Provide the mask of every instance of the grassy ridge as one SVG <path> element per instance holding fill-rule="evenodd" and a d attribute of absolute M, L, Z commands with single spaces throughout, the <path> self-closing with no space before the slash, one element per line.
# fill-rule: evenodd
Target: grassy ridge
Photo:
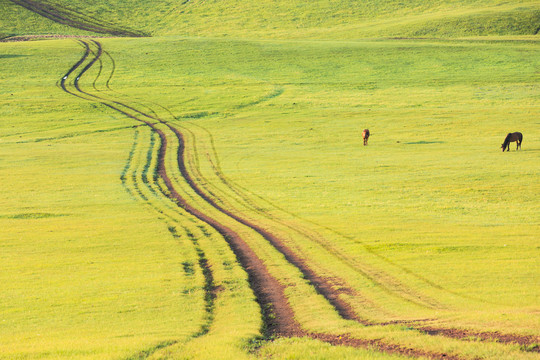
<path fill-rule="evenodd" d="M 353 39 L 367 37 L 451 37 L 501 35 L 536 35 L 540 26 L 540 7 L 537 2 L 524 0 L 515 1 L 510 4 L 494 0 L 472 1 L 457 0 L 451 1 L 360 1 L 344 0 L 330 3 L 320 0 L 302 4 L 288 1 L 199 1 L 181 2 L 162 0 L 152 2 L 152 7 L 145 1 L 82 1 L 44 1 L 42 3 L 69 9 L 123 28 L 132 28 L 155 35 L 220 36 L 236 37 Z M 34 16 L 13 8 L 13 4 L 6 0 L 2 0 L 1 5 L 10 12 L 0 19 L 2 27 L 18 34 L 31 34 L 44 31 L 56 33 L 79 33 L 59 26 L 36 23 Z"/>
<path fill-rule="evenodd" d="M 408 36 L 415 37 L 445 37 L 491 35 L 534 35 L 540 25 L 540 8 L 537 2 L 514 2 L 510 5 L 502 5 L 494 1 L 414 1 L 410 2 L 390 1 L 370 1 L 366 2 L 346 1 L 333 2 L 315 1 L 303 4 L 295 4 L 285 1 L 267 1 L 252 3 L 241 1 L 223 3 L 218 1 L 206 1 L 202 3 L 188 3 L 182 8 L 171 13 L 167 22 L 167 28 L 162 31 L 167 34 L 182 33 L 194 36 L 222 36 L 245 37 L 246 32 L 252 37 L 347 39 L 368 37 Z"/>

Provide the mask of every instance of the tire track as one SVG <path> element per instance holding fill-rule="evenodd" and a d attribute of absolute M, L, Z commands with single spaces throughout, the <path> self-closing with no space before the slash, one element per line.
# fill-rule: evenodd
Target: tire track
<path fill-rule="evenodd" d="M 287 309 L 273 303 L 268 303 L 261 307 L 266 325 L 266 335 L 291 336 L 307 336 L 337 345 L 344 345 L 358 347 L 370 347 L 375 345 L 383 352 L 406 354 L 412 356 L 423 356 L 435 359 L 463 359 L 461 356 L 432 352 L 390 344 L 380 340 L 362 340 L 326 334 L 304 332 L 293 317 L 292 309 L 286 304 Z M 135 111 L 144 116 L 158 121 L 168 127 L 176 136 L 179 142 L 177 153 L 178 166 L 183 177 L 194 191 L 208 203 L 230 217 L 251 228 L 269 240 L 266 236 L 273 236 L 264 230 L 248 222 L 244 223 L 245 220 L 221 208 L 203 193 L 188 172 L 185 163 L 185 141 L 182 133 L 176 128 L 158 117 L 152 109 L 153 117 L 127 105 L 121 104 L 126 107 Z M 245 269 L 253 269 L 249 263 L 258 257 L 249 249 L 238 249 L 237 245 L 242 247 L 246 244 L 237 244 L 234 239 L 230 244 Z M 234 235 L 234 231 L 227 233 L 227 227 L 223 225 L 223 229 L 217 229 L 221 226 L 211 218 L 207 218 L 205 214 L 199 213 L 197 209 L 192 208 L 187 204 L 181 202 L 181 206 L 196 217 L 207 222 L 220 232 L 224 229 L 226 233 L 222 233 L 225 239 L 230 240 L 229 236 Z M 275 323 L 280 319 L 275 316 L 285 312 L 290 312 L 292 321 L 285 327 L 289 328 L 285 332 L 283 326 Z M 179 198 L 166 173 L 161 174 L 167 184 L 167 188 L 175 198 Z M 338 306 L 334 306 L 345 319 L 349 316 L 356 318 L 356 314 L 345 313 L 342 306 L 337 300 Z M 257 284 L 253 289 L 258 299 L 260 295 L 266 296 L 259 287 L 262 284 Z M 283 286 L 273 278 L 269 280 L 275 283 L 275 287 L 281 287 L 280 293 L 283 294 Z M 159 133 L 163 144 L 167 141 L 164 133 Z M 161 157 L 160 164 L 164 164 L 164 153 L 160 153 Z M 334 304 L 336 298 L 327 298 L 330 303 Z M 362 323 L 362 319 L 352 319 Z M 248 259 L 243 256 L 251 254 Z M 161 169 L 165 172 L 165 165 Z M 262 263 L 263 270 L 267 271 Z M 248 270 L 250 278 L 252 273 Z M 275 299 L 275 295 L 270 295 Z M 248 268 L 243 264 L 247 264 Z"/>
<path fill-rule="evenodd" d="M 294 226 L 267 212 L 256 204 L 225 177 L 218 164 L 214 162 L 208 152 L 207 159 L 218 179 L 232 192 L 239 198 L 236 200 L 262 217 L 282 226 L 308 240 L 321 246 L 327 253 L 331 254 L 339 261 L 358 274 L 383 290 L 386 294 L 421 307 L 440 310 L 443 306 L 434 300 L 410 290 L 398 280 L 392 276 L 383 272 L 352 261 L 349 256 L 331 245 L 319 234 L 295 224 Z M 318 283 L 327 282 L 323 286 L 335 292 L 352 295 L 357 299 L 362 296 L 359 292 L 347 285 L 346 280 L 336 275 L 324 277 L 318 275 Z M 198 160 L 193 160 L 194 165 L 190 169 L 206 184 L 205 189 L 212 197 L 224 204 L 224 200 L 207 187 L 212 183 L 202 174 L 198 165 Z M 365 297 L 362 302 L 374 309 L 384 312 L 385 311 Z M 360 322 L 365 325 L 377 325 L 379 324 L 363 318 Z M 194 142 L 195 136 L 192 131 L 184 127 L 185 131 L 190 134 Z M 197 153 L 196 145 L 192 144 L 192 152 Z M 215 158 L 217 159 L 216 149 L 211 145 Z M 301 249 L 296 249 L 296 255 L 300 257 Z M 207 130 L 195 124 L 191 124 L 206 131 Z M 223 193 L 224 199 L 228 196 Z"/>
<path fill-rule="evenodd" d="M 134 165 L 135 154 L 139 145 L 139 129 L 135 133 L 135 137 L 125 166 L 120 177 L 122 184 L 128 193 L 135 199 L 140 199 L 157 213 L 166 224 L 173 238 L 178 240 L 179 236 L 171 222 L 176 223 L 178 219 L 164 211 L 163 205 L 156 204 L 150 199 L 151 195 L 159 199 L 159 195 L 154 187 L 157 163 L 156 132 L 151 128 L 150 144 L 143 159 L 144 164 L 141 172 Z M 212 324 L 215 295 L 215 289 L 212 272 L 202 248 L 198 244 L 193 243 L 198 259 L 198 263 L 204 278 L 204 283 L 203 287 L 206 318 L 199 331 L 192 335 L 192 339 L 207 334 Z M 81 76 L 92 67 L 101 55 L 101 50 L 97 52 L 94 58 L 79 72 L 73 85 L 79 94 L 68 89 L 66 83 L 69 76 L 82 65 L 92 51 L 88 43 L 81 42 L 85 50 L 83 56 L 67 73 L 60 82 L 60 86 L 65 92 L 83 99 L 88 100 L 84 95 L 93 96 L 81 90 L 78 82 Z M 138 353 L 134 358 L 143 359 L 148 357 L 157 351 L 176 344 L 177 340 L 169 340 L 161 343 L 151 348 Z M 145 194 L 144 187 L 150 194 Z M 131 179 L 131 186 L 127 181 Z M 176 213 L 178 214 L 178 207 Z"/>
<path fill-rule="evenodd" d="M 537 344 L 540 342 L 540 338 L 536 336 L 507 333 L 502 333 L 499 331 L 486 331 L 422 325 L 420 323 L 430 322 L 437 319 L 401 320 L 396 320 L 385 322 L 376 322 L 365 319 L 350 318 L 366 326 L 381 326 L 401 324 L 407 324 L 409 329 L 414 329 L 429 335 L 434 335 L 461 340 L 470 341 L 498 342 L 505 344 L 517 344 L 522 346 L 521 350 L 531 352 L 540 352 L 540 348 Z M 237 195 L 250 209 L 262 216 L 281 224 L 289 229 L 309 238 L 318 243 L 322 240 L 314 238 L 321 235 L 316 235 L 308 234 L 310 230 L 294 227 L 267 212 L 255 203 L 235 184 L 225 177 L 220 167 L 217 152 L 214 146 L 212 136 L 206 129 L 199 125 L 191 123 L 192 125 L 201 129 L 209 136 L 211 145 L 210 148 L 216 161 L 212 160 L 211 156 L 207 152 L 207 159 L 216 175 L 224 185 Z M 359 295 L 355 290 L 348 287 L 342 283 L 346 280 L 340 278 L 335 284 L 339 290 L 333 292 Z M 207 180 L 202 174 L 198 165 L 198 160 L 191 160 L 195 164 L 191 171 L 195 171 L 197 178 L 201 178 L 205 184 L 212 184 L 212 182 Z M 425 280 L 429 284 L 436 288 L 450 293 L 454 295 L 459 295 L 427 280 L 422 277 L 421 280 Z M 329 252 L 341 258 L 346 258 L 346 255 L 337 253 L 330 249 Z M 196 137 L 190 130 L 183 127 L 194 138 Z M 347 238 L 345 235 L 332 231 L 342 237 Z M 269 202 L 269 205 L 283 211 L 273 204 Z M 368 250 L 369 252 L 382 257 L 381 255 Z M 259 197 L 262 200 L 268 203 L 268 201 Z M 412 272 L 403 270 L 408 274 Z M 464 296 L 460 296 L 468 299 L 470 297 Z M 196 152 L 196 149 L 191 150 Z M 389 260 L 383 257 L 384 260 Z"/>
<path fill-rule="evenodd" d="M 121 183 L 124 188 L 133 199 L 136 199 L 136 195 L 131 189 L 128 184 L 127 179 L 130 175 L 129 174 L 130 170 L 132 167 L 133 160 L 135 155 L 135 152 L 138 146 L 139 136 L 139 129 L 136 129 L 134 135 L 133 143 L 129 153 L 127 161 L 125 166 L 120 176 Z"/>
<path fill-rule="evenodd" d="M 206 322 L 202 327 L 199 333 L 193 337 L 197 337 L 205 335 L 209 332 L 214 319 L 214 315 L 215 301 L 219 287 L 216 286 L 214 280 L 214 276 L 210 267 L 205 253 L 195 235 L 185 226 L 184 230 L 194 247 L 198 257 L 199 266 L 202 270 L 205 281 L 204 291 L 205 289 L 205 305 L 207 317 Z M 176 236 L 176 230 L 169 226 L 169 230 Z"/>
<path fill-rule="evenodd" d="M 299 325 L 294 319 L 294 315 L 283 294 L 283 286 L 269 274 L 262 262 L 236 232 L 188 204 L 180 194 L 175 189 L 165 167 L 165 155 L 168 148 L 168 141 L 164 131 L 157 126 L 153 117 L 120 102 L 107 100 L 83 91 L 78 83 L 81 77 L 102 56 L 102 47 L 98 42 L 92 41 L 97 47 L 96 56 L 88 62 L 79 73 L 73 83 L 78 93 L 73 92 L 66 87 L 66 79 L 87 59 L 91 51 L 88 42 L 80 41 L 85 50 L 82 57 L 66 74 L 59 84 L 64 91 L 85 100 L 89 97 L 98 102 L 134 120 L 145 124 L 158 134 L 160 141 L 157 163 L 157 174 L 164 183 L 168 192 L 167 196 L 178 204 L 187 212 L 211 227 L 227 240 L 233 251 L 245 269 L 250 269 L 248 278 L 257 298 L 260 302 L 264 313 L 267 335 L 278 335 L 287 336 L 304 335 Z M 147 120 L 122 110 L 119 106 L 135 111 L 149 119 Z"/>
<path fill-rule="evenodd" d="M 359 347 L 377 347 L 379 351 L 414 356 L 422 356 L 434 359 L 463 359 L 463 357 L 453 354 L 441 353 L 398 345 L 381 340 L 364 340 L 343 336 L 306 332 L 294 318 L 294 314 L 284 294 L 284 287 L 268 271 L 262 261 L 236 232 L 228 226 L 221 223 L 210 215 L 205 214 L 190 204 L 178 193 L 171 180 L 165 164 L 165 155 L 170 147 L 167 135 L 177 139 L 176 159 L 178 167 L 185 181 L 198 196 L 221 213 L 256 231 L 268 241 L 282 247 L 283 252 L 287 251 L 283 244 L 278 244 L 269 232 L 222 208 L 207 196 L 194 181 L 188 172 L 185 165 L 185 143 L 183 135 L 178 129 L 161 119 L 147 114 L 128 105 L 84 92 L 79 85 L 79 79 L 101 56 L 102 52 L 100 43 L 93 41 L 98 49 L 94 58 L 84 67 L 75 80 L 73 85 L 79 94 L 75 94 L 66 88 L 65 82 L 67 74 L 61 82 L 61 87 L 67 92 L 86 100 L 96 101 L 136 121 L 143 123 L 159 136 L 160 141 L 158 151 L 156 172 L 159 179 L 167 190 L 165 195 L 180 206 L 188 213 L 205 223 L 221 235 L 227 242 L 248 274 L 249 282 L 261 306 L 266 327 L 266 335 L 289 336 L 306 336 L 336 345 L 343 345 Z M 68 72 L 68 75 L 84 62 L 89 52 L 89 44 L 83 42 L 85 50 L 82 60 Z M 139 114 L 135 115 L 125 109 L 130 109 Z"/>
<path fill-rule="evenodd" d="M 126 358 L 125 360 L 143 360 L 148 358 L 160 350 L 174 345 L 178 343 L 178 341 L 174 340 L 168 340 L 170 341 L 165 341 L 158 343 L 155 345 L 147 349 L 140 351 L 137 353 L 133 355 Z"/>
<path fill-rule="evenodd" d="M 33 139 L 25 140 L 13 141 L 12 143 L 18 144 L 31 143 L 36 143 L 50 141 L 55 141 L 64 139 L 97 134 L 102 133 L 114 132 L 129 129 L 134 127 L 132 126 L 122 126 L 118 127 L 106 129 L 102 129 L 90 131 L 82 131 L 78 132 L 68 133 L 62 135 L 47 137 L 41 137 Z M 3 142 L 6 143 L 11 143 L 9 142 Z"/>
<path fill-rule="evenodd" d="M 430 335 L 437 335 L 462 340 L 469 340 L 498 341 L 511 344 L 516 343 L 528 345 L 534 344 L 534 337 L 522 336 L 511 334 L 503 334 L 491 332 L 482 332 L 467 330 L 466 335 L 460 335 L 465 333 L 457 329 L 447 328 L 440 328 L 421 326 L 414 326 L 413 324 L 425 321 L 431 321 L 435 319 L 407 320 L 399 320 L 382 323 L 374 322 L 360 318 L 355 314 L 349 304 L 336 299 L 340 292 L 351 294 L 354 290 L 347 288 L 340 283 L 341 290 L 336 291 L 332 287 L 332 283 L 326 285 L 326 289 L 317 282 L 317 279 L 311 278 L 309 273 L 303 273 L 327 299 L 333 305 L 343 318 L 354 320 L 366 326 L 380 326 L 400 324 L 408 324 L 410 329 L 415 329 Z M 182 135 L 178 129 L 174 128 L 168 123 L 161 119 L 153 109 L 143 104 L 140 104 L 150 111 L 153 115 L 149 116 L 129 106 L 129 108 L 164 124 L 172 130 L 178 137 L 182 137 L 182 144 L 186 145 Z M 185 167 L 185 146 L 179 150 L 178 161 L 180 167 L 184 165 L 183 172 L 191 181 L 192 185 L 196 183 L 190 176 Z M 239 192 L 246 202 L 250 202 L 249 198 L 229 184 L 219 168 L 210 161 L 216 172 L 229 187 L 235 192 Z M 158 104 L 154 104 L 167 111 L 173 120 L 176 117 L 168 109 Z M 198 170 L 195 175 L 210 185 Z M 308 336 L 317 337 L 322 334 L 308 334 Z M 306 232 L 298 231 L 302 235 L 309 236 Z M 107 87 L 111 90 L 109 86 L 110 76 L 107 82 Z M 297 231 L 297 229 L 287 225 L 291 229 Z M 204 193 L 199 188 L 199 195 Z M 255 206 L 253 206 L 256 210 L 262 211 Z M 111 54 L 105 53 L 114 61 L 110 55 Z M 189 129 L 182 128 L 189 133 Z M 282 89 L 276 92 L 283 93 Z M 471 338 L 473 333 L 476 339 Z M 216 158 L 215 147 L 213 150 Z M 329 291 L 325 295 L 324 291 Z"/>

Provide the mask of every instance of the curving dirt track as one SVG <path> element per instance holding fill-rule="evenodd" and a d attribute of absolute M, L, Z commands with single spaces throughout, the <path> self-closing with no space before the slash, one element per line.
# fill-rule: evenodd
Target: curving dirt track
<path fill-rule="evenodd" d="M 326 279 L 320 277 L 299 257 L 276 236 L 256 224 L 229 210 L 215 202 L 192 177 L 186 167 L 185 158 L 185 142 L 183 133 L 174 125 L 158 117 L 153 111 L 141 110 L 131 103 L 99 95 L 92 94 L 81 89 L 79 81 L 84 74 L 101 59 L 103 52 L 101 44 L 96 41 L 90 42 L 80 41 L 85 50 L 80 60 L 72 66 L 60 81 L 59 86 L 66 92 L 85 100 L 97 102 L 134 120 L 151 128 L 160 140 L 157 162 L 157 174 L 165 184 L 166 190 L 162 192 L 162 196 L 167 196 L 187 212 L 213 228 L 229 243 L 239 262 L 248 274 L 250 284 L 261 306 L 266 327 L 266 335 L 285 336 L 306 336 L 336 345 L 376 348 L 380 351 L 418 357 L 422 356 L 434 359 L 460 359 L 464 358 L 453 354 L 439 353 L 406 347 L 381 340 L 366 340 L 351 338 L 345 334 L 341 336 L 304 331 L 297 321 L 284 293 L 284 286 L 270 274 L 264 263 L 235 230 L 219 221 L 210 214 L 203 213 L 185 199 L 175 187 L 165 162 L 165 156 L 168 151 L 174 151 L 169 140 L 174 139 L 179 144 L 176 150 L 177 165 L 183 179 L 200 198 L 219 212 L 258 233 L 284 255 L 286 259 L 300 270 L 334 307 L 343 318 L 357 321 L 366 325 L 372 324 L 359 318 L 348 304 L 340 299 L 337 293 Z M 425 328 L 424 332 L 429 335 L 439 335 L 463 339 L 472 334 L 454 336 L 445 329 Z M 74 90 L 68 85 L 68 81 L 79 68 L 82 68 L 72 83 Z M 204 269 L 204 258 L 200 263 Z M 214 291 L 212 297 L 218 296 Z M 497 336 L 489 338 L 497 340 Z M 91 51 L 91 45 L 96 49 Z"/>
<path fill-rule="evenodd" d="M 65 92 L 88 101 L 95 101 L 136 121 L 142 126 L 148 126 L 159 139 L 156 171 L 167 189 L 147 185 L 151 192 L 160 192 L 160 196 L 169 198 L 186 211 L 217 231 L 227 242 L 248 274 L 250 284 L 260 304 L 265 324 L 265 336 L 306 336 L 336 345 L 376 348 L 385 352 L 417 357 L 422 356 L 435 359 L 461 359 L 453 354 L 438 353 L 405 347 L 380 340 L 367 340 L 352 338 L 345 334 L 338 336 L 304 331 L 297 321 L 284 293 L 284 286 L 269 273 L 263 262 L 234 229 L 221 223 L 210 214 L 203 213 L 187 201 L 174 186 L 165 163 L 165 154 L 169 151 L 176 151 L 177 165 L 184 180 L 200 198 L 220 213 L 256 232 L 281 253 L 290 264 L 294 265 L 315 288 L 336 310 L 342 318 L 355 321 L 365 326 L 381 326 L 406 323 L 411 328 L 432 336 L 440 336 L 462 340 L 476 340 L 521 345 L 533 352 L 540 352 L 540 347 L 534 346 L 539 340 L 533 336 L 437 327 L 421 325 L 422 321 L 391 321 L 386 323 L 374 322 L 359 316 L 348 302 L 339 296 L 342 292 L 357 297 L 361 296 L 342 279 L 320 276 L 298 252 L 292 249 L 273 232 L 267 230 L 253 220 L 244 217 L 234 210 L 226 207 L 222 201 L 216 201 L 212 193 L 206 186 L 195 181 L 204 177 L 194 169 L 187 170 L 185 132 L 189 130 L 175 126 L 161 118 L 148 106 L 144 111 L 130 102 L 123 102 L 107 97 L 98 96 L 82 90 L 79 84 L 80 78 L 99 61 L 101 74 L 102 54 L 106 54 L 114 65 L 114 59 L 103 50 L 99 42 L 80 41 L 85 50 L 80 60 L 71 67 L 58 84 Z M 148 36 L 142 32 L 124 29 L 70 9 L 33 0 L 9 0 L 14 3 L 56 22 L 92 32 L 117 36 Z M 356 268 L 359 274 L 369 279 L 389 293 L 421 306 L 438 308 L 439 304 L 407 289 L 397 280 L 378 272 L 376 276 L 362 268 Z M 212 273 L 202 252 L 198 261 L 205 275 L 209 309 L 218 292 L 213 285 Z M 340 254 L 330 248 L 311 231 L 282 223 L 290 229 L 324 247 L 329 253 L 339 258 Z M 222 182 L 247 203 L 249 198 L 223 176 L 220 168 L 209 159 Z M 129 192 L 138 193 L 140 198 L 147 201 L 140 184 Z M 169 147 L 169 139 L 174 139 L 179 145 L 176 149 Z M 67 82 L 78 69 L 78 74 L 72 83 L 73 90 Z M 280 221 L 260 211 L 258 213 L 274 222 Z M 423 278 L 419 278 L 434 288 L 445 290 Z M 114 73 L 114 66 L 106 84 L 107 88 Z M 275 91 L 269 96 L 279 96 L 283 89 Z M 92 86 L 96 90 L 97 77 Z M 90 49 L 93 44 L 96 50 Z M 241 107 L 254 105 L 248 104 Z"/>
<path fill-rule="evenodd" d="M 381 326 L 401 324 L 429 335 L 438 336 L 468 341 L 475 341 L 496 342 L 506 344 L 517 344 L 531 352 L 540 352 L 540 347 L 536 345 L 540 340 L 537 336 L 506 333 L 498 331 L 487 331 L 426 325 L 424 324 L 437 319 L 405 320 L 395 320 L 384 322 L 376 322 L 358 317 L 350 305 L 343 299 L 334 300 L 341 293 L 351 294 L 356 297 L 361 295 L 347 285 L 345 279 L 339 279 L 338 289 L 328 287 L 322 289 L 317 286 L 321 278 L 309 271 L 305 276 L 312 281 L 317 288 L 335 307 L 344 318 L 357 321 L 365 326 Z M 310 229 L 304 229 L 299 226 L 293 228 L 278 217 L 266 212 L 258 205 L 252 202 L 249 196 L 245 194 L 247 190 L 227 179 L 220 168 L 218 156 L 213 145 L 212 135 L 200 125 L 191 124 L 201 129 L 210 137 L 212 145 L 208 151 L 213 153 L 213 159 L 207 151 L 207 159 L 220 182 L 242 199 L 243 203 L 255 213 L 274 222 L 279 223 L 292 230 L 317 242 L 320 236 Z M 209 180 L 195 166 L 193 170 L 204 185 L 213 183 Z M 427 280 L 422 278 L 425 283 L 443 291 L 453 293 Z M 216 194 L 220 191 L 213 188 L 206 191 Z M 458 295 L 468 299 L 474 299 L 467 296 Z M 336 284 L 336 279 L 332 279 L 332 283 Z M 276 208 L 274 204 L 269 203 L 270 206 Z M 329 253 L 335 254 L 330 248 Z M 391 261 L 383 258 L 384 262 Z M 382 257 L 375 252 L 375 256 Z M 410 272 L 406 268 L 404 272 Z M 346 236 L 337 233 L 342 237 Z M 336 252 L 336 256 L 341 255 Z"/>
<path fill-rule="evenodd" d="M 91 53 L 89 42 L 81 41 L 86 50 L 80 60 L 71 67 L 61 80 L 59 85 L 65 92 L 83 99 L 97 101 L 107 107 L 119 112 L 132 119 L 145 124 L 158 134 L 161 144 L 159 148 L 157 173 L 166 185 L 170 197 L 189 213 L 213 228 L 227 240 L 244 268 L 248 269 L 249 280 L 262 308 L 269 312 L 266 317 L 267 330 L 269 335 L 293 336 L 303 336 L 304 334 L 299 325 L 294 319 L 293 313 L 283 293 L 283 286 L 269 274 L 263 263 L 235 231 L 193 207 L 182 197 L 174 187 L 165 166 L 165 155 L 168 149 L 168 140 L 164 131 L 156 126 L 152 120 L 162 121 L 150 115 L 118 101 L 105 99 L 89 93 L 82 90 L 79 84 L 80 77 L 93 66 L 102 54 L 102 47 L 98 42 L 94 42 L 97 46 L 97 54 L 86 64 L 73 81 L 73 86 L 76 90 L 76 93 L 67 87 L 66 82 L 71 74 L 85 62 Z M 169 129 L 182 141 L 181 134 L 174 128 L 166 123 Z M 179 162 L 183 159 L 183 146 L 178 149 Z M 125 109 L 134 110 L 138 115 L 129 114 Z"/>

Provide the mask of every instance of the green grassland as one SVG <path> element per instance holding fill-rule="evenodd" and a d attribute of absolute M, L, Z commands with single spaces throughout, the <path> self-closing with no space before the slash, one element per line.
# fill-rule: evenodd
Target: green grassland
<path fill-rule="evenodd" d="M 32 34 L 33 35 L 55 34 L 72 35 L 84 35 L 89 33 L 85 31 L 77 29 L 64 25 L 56 23 L 39 15 L 35 14 L 30 11 L 7 0 L 0 0 L 0 39 L 11 36 Z"/>
<path fill-rule="evenodd" d="M 145 2 L 49 1 L 97 15 L 110 23 L 159 35 L 152 38 L 99 40 L 110 55 L 81 78 L 82 89 L 96 95 L 106 95 L 142 109 L 150 109 L 186 133 L 188 167 L 221 204 L 277 233 L 322 276 L 345 283 L 360 295 L 342 295 L 362 317 L 379 323 L 425 319 L 433 326 L 538 336 L 540 205 L 539 73 L 538 2 L 459 1 L 367 2 L 311 2 L 309 7 L 282 1 L 243 2 L 242 6 L 209 0 L 188 2 L 158 1 L 151 10 Z M 66 94 L 57 84 L 85 50 L 76 41 L 67 39 L 0 44 L 0 285 L 0 359 L 161 359 L 165 358 L 383 359 L 406 358 L 374 349 L 333 346 L 310 338 L 261 341 L 261 314 L 244 272 L 222 236 L 159 194 L 159 184 L 151 183 L 160 140 L 154 132 L 105 106 Z M 288 286 L 285 292 L 298 320 L 306 330 L 391 342 L 400 346 L 480 359 L 535 359 L 538 355 L 518 345 L 430 336 L 403 323 L 367 327 L 342 318 L 281 254 L 246 230 L 242 230 L 275 277 Z M 41 18 L 4 0 L 0 0 L 2 35 L 89 34 Z M 524 133 L 523 150 L 501 153 L 500 144 L 511 130 Z M 369 146 L 362 146 L 361 131 L 370 128 Z M 208 296 L 208 287 L 218 289 L 215 299 Z"/>
<path fill-rule="evenodd" d="M 332 1 L 318 0 L 303 3 L 283 0 L 240 1 L 196 0 L 187 1 L 155 0 L 151 6 L 145 1 L 94 0 L 90 1 L 74 0 L 42 0 L 41 2 L 82 14 L 91 18 L 116 24 L 122 28 L 137 29 L 153 35 L 176 35 L 220 37 L 307 39 L 353 39 L 369 37 L 461 37 L 495 35 L 536 35 L 540 26 L 540 5 L 537 1 L 515 0 L 511 2 L 496 0 L 445 0 L 383 1 L 377 0 L 360 2 L 351 0 Z M 7 0 L 0 0 L 0 21 L 3 33 L 81 33 L 82 31 L 59 26 L 47 20 L 41 20 L 34 14 L 13 4 Z"/>

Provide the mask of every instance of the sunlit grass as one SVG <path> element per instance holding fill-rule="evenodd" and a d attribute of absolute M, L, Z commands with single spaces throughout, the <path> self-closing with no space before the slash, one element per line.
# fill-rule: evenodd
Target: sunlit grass
<path fill-rule="evenodd" d="M 281 41 L 233 41 L 179 38 L 101 41 L 117 63 L 111 86 L 135 102 L 158 103 L 173 113 L 166 119 L 193 131 L 202 171 L 220 191 L 227 191 L 207 160 L 214 145 L 223 174 L 257 205 L 279 220 L 318 232 L 329 247 L 371 271 L 391 274 L 414 292 L 435 299 L 443 306 L 433 309 L 420 308 L 384 291 L 341 266 L 340 260 L 281 225 L 277 227 L 323 274 L 340 276 L 385 311 L 365 314 L 376 320 L 433 317 L 439 325 L 531 334 L 537 330 L 538 268 L 539 205 L 538 158 L 540 143 L 535 136 L 538 116 L 538 49 L 536 41 L 367 41 L 363 42 Z M 362 350 L 332 347 L 309 340 L 281 340 L 265 345 L 254 354 L 248 340 L 256 337 L 262 321 L 245 277 L 223 240 L 206 228 L 207 234 L 181 212 L 174 225 L 126 191 L 120 179 L 136 137 L 146 144 L 150 132 L 131 128 L 136 124 L 98 104 L 83 101 L 62 92 L 54 85 L 83 52 L 73 40 L 1 45 L 2 76 L 0 122 L 1 239 L 0 358 L 126 358 L 141 353 L 158 357 L 241 357 L 316 358 L 394 357 Z M 482 358 L 533 358 L 516 347 L 434 338 L 398 326 L 367 328 L 341 320 L 292 267 L 260 240 L 252 241 L 266 256 L 273 275 L 292 284 L 285 292 L 307 330 L 350 333 L 365 338 L 381 338 L 434 351 L 451 349 Z M 191 228 L 220 282 L 229 286 L 216 303 L 211 328 L 207 328 L 202 277 L 195 248 L 181 226 Z M 502 154 L 500 144 L 509 130 L 524 133 L 523 151 Z M 261 213 L 230 200 L 240 213 L 273 227 Z M 361 145 L 360 134 L 367 127 L 373 134 L 367 147 Z M 82 82 L 90 90 L 97 67 Z M 141 148 L 137 159 L 145 159 L 147 148 Z M 111 72 L 111 63 L 104 63 L 103 73 Z M 170 231 L 176 225 L 179 239 Z"/>
<path fill-rule="evenodd" d="M 66 8 L 84 16 L 114 24 L 119 27 L 140 30 L 155 36 L 170 35 L 243 38 L 324 39 L 353 39 L 371 37 L 452 37 L 523 35 L 537 35 L 540 16 L 540 8 L 538 2 L 527 0 L 504 2 L 493 0 L 481 0 L 379 1 L 363 1 L 343 0 L 331 2 L 324 0 L 317 0 L 306 3 L 296 3 L 284 0 L 235 1 L 169 1 L 165 0 L 153 1 L 151 6 L 140 0 L 127 2 L 115 0 L 102 1 L 62 0 L 41 0 L 41 2 Z M 0 0 L 0 22 L 3 34 L 85 34 L 82 30 L 72 29 L 39 17 L 7 0 Z"/>

